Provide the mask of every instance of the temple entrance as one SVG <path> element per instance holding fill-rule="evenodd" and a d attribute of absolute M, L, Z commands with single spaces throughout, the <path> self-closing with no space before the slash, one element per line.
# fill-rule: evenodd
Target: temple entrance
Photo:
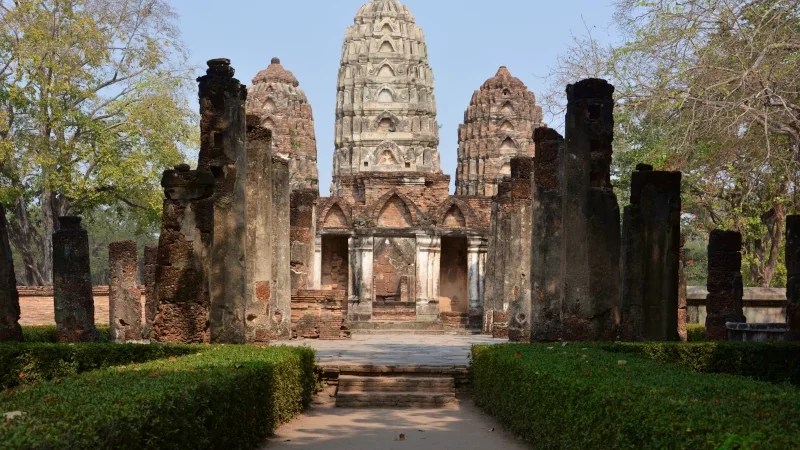
<path fill-rule="evenodd" d="M 322 237 L 322 244 L 321 285 L 322 290 L 337 290 L 347 292 L 348 288 L 349 259 L 348 236 L 326 235 Z"/>
<path fill-rule="evenodd" d="M 440 281 L 440 312 L 445 313 L 468 313 L 468 300 L 467 237 L 442 237 L 441 246 Z"/>
<path fill-rule="evenodd" d="M 375 237 L 373 277 L 374 285 L 373 321 L 416 321 L 415 283 L 414 283 L 416 268 L 416 238 L 400 237 Z"/>

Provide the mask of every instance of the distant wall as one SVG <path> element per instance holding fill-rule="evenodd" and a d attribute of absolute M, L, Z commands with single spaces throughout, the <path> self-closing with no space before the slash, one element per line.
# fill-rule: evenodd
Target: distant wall
<path fill-rule="evenodd" d="M 54 312 L 54 308 L 53 287 L 46 287 L 18 286 L 21 314 L 20 324 L 23 326 L 42 325 L 55 325 Z M 95 324 L 109 324 L 109 286 L 98 286 L 93 288 L 94 303 L 95 311 Z M 144 287 L 141 291 L 142 312 L 144 317 L 144 303 L 145 299 L 144 292 Z"/>
<path fill-rule="evenodd" d="M 786 319 L 786 290 L 782 288 L 744 288 L 743 309 L 748 323 L 784 323 Z M 704 286 L 689 286 L 687 290 L 688 318 L 689 323 L 705 323 L 706 315 L 706 297 L 708 292 Z"/>

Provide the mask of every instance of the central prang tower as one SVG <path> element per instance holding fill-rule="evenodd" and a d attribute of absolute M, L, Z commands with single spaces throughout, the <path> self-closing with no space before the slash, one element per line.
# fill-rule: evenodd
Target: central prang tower
<path fill-rule="evenodd" d="M 433 73 L 429 65 L 424 35 L 408 8 L 396 0 L 373 0 L 360 8 L 345 37 L 337 86 L 335 146 L 332 193 L 340 192 L 340 177 L 366 172 L 415 172 L 440 173 L 440 162 L 437 148 L 439 143 Z"/>

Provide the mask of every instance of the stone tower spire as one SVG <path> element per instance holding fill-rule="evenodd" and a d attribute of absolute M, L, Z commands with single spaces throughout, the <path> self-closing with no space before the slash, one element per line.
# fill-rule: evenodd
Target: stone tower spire
<path fill-rule="evenodd" d="M 361 7 L 355 18 L 354 24 L 347 29 L 338 79 L 337 94 L 334 166 L 334 193 L 341 177 L 366 172 L 418 172 L 439 173 L 438 134 L 433 74 L 429 65 L 424 35 L 408 8 L 396 0 L 373 0 Z"/>
<path fill-rule="evenodd" d="M 257 115 L 261 121 L 261 126 L 272 131 L 273 153 L 289 157 L 290 183 L 292 190 L 318 190 L 317 152 L 312 108 L 303 90 L 298 87 L 299 83 L 293 73 L 285 69 L 278 58 L 273 58 L 269 67 L 257 74 L 248 90 L 247 113 Z"/>
<path fill-rule="evenodd" d="M 534 94 L 530 92 L 521 80 L 512 76 L 506 67 L 502 65 L 495 76 L 486 81 L 479 90 L 475 92 L 465 114 L 464 123 L 459 128 L 458 168 L 456 178 L 456 195 L 492 196 L 496 194 L 498 182 L 504 177 L 511 174 L 511 159 L 517 156 L 534 156 L 533 130 L 541 126 L 543 116 L 541 107 L 537 106 Z"/>

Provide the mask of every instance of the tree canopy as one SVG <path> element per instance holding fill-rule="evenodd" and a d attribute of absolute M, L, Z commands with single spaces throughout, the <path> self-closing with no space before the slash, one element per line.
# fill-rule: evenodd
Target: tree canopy
<path fill-rule="evenodd" d="M 99 209 L 105 212 L 122 211 L 145 231 L 159 220 L 162 194 L 158 185 L 161 171 L 183 160 L 182 150 L 196 142 L 196 118 L 188 102 L 192 71 L 176 25 L 177 17 L 166 0 L 0 0 L 0 202 L 8 205 L 10 238 L 24 266 L 19 270 L 25 283 L 48 284 L 52 281 L 52 233 L 58 229 L 58 216 L 82 214 Z"/>
<path fill-rule="evenodd" d="M 782 264 L 786 214 L 797 210 L 797 186 L 800 157 L 800 33 L 800 0 L 616 0 L 616 12 L 612 27 L 623 39 L 611 45 L 600 45 L 591 32 L 576 37 L 573 47 L 565 52 L 549 76 L 553 87 L 587 76 L 605 77 L 617 86 L 617 122 L 615 166 L 616 179 L 620 192 L 628 192 L 630 170 L 638 162 L 646 162 L 665 170 L 680 170 L 684 173 L 683 198 L 687 230 L 708 232 L 715 228 L 739 230 L 745 239 L 743 275 L 750 285 L 769 286 L 785 282 L 785 270 Z M 561 108 L 554 87 L 547 96 L 552 111 Z"/>

